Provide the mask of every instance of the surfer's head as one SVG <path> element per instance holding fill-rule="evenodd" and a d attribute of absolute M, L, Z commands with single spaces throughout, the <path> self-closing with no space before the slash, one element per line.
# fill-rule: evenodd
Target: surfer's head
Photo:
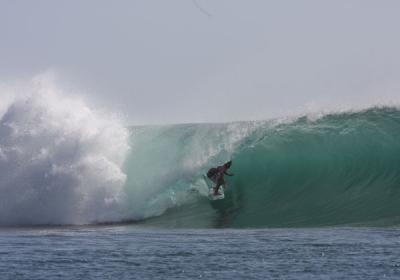
<path fill-rule="evenodd" d="M 230 168 L 232 164 L 232 161 L 229 161 L 224 164 L 224 165 L 226 168 Z"/>

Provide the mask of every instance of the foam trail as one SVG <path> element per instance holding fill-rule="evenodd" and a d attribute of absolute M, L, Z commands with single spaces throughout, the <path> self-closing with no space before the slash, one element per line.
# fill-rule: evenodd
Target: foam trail
<path fill-rule="evenodd" d="M 16 98 L 4 109 L 0 119 L 0 225 L 70 224 L 80 224 L 107 221 L 116 221 L 122 219 L 124 214 L 120 211 L 124 198 L 123 187 L 126 177 L 121 168 L 129 150 L 127 130 L 117 118 L 103 115 L 89 107 L 79 98 L 65 95 L 52 84 L 44 79 L 36 79 L 27 87 L 23 87 L 26 92 Z M 14 92 L 7 91 L 1 96 L 11 96 Z"/>

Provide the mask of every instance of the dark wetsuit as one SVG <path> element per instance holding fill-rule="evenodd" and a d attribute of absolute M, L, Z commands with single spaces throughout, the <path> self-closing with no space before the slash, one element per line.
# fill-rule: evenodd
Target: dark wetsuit
<path fill-rule="evenodd" d="M 233 174 L 229 174 L 227 171 L 231 166 L 232 161 L 229 161 L 223 165 L 215 168 L 211 168 L 207 173 L 207 177 L 216 184 L 214 188 L 214 195 L 218 195 L 219 193 L 218 191 L 221 186 L 226 187 L 224 179 L 224 175 L 233 176 Z"/>
<path fill-rule="evenodd" d="M 227 169 L 226 167 L 222 165 L 215 168 L 210 169 L 208 173 L 207 174 L 208 178 L 218 185 L 222 185 L 224 182 L 224 174 Z"/>

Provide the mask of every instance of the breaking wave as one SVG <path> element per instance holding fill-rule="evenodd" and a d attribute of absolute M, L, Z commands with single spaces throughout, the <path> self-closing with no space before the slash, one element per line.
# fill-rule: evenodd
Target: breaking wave
<path fill-rule="evenodd" d="M 8 105 L 4 107 L 0 120 L 0 225 L 63 224 L 81 224 L 123 219 L 123 214 L 120 209 L 121 202 L 124 198 L 123 188 L 126 177 L 121 168 L 129 149 L 128 140 L 129 134 L 127 130 L 116 118 L 103 115 L 86 106 L 80 98 L 66 95 L 45 81 L 38 79 L 25 88 L 23 94 L 8 100 Z M 1 94 L 10 96 L 10 91 Z"/>
<path fill-rule="evenodd" d="M 148 219 L 147 223 L 166 226 L 203 227 L 293 227 L 343 225 L 397 225 L 400 220 L 400 110 L 390 107 L 372 108 L 366 110 L 323 115 L 317 118 L 301 117 L 294 120 L 281 122 L 275 121 L 188 125 L 154 128 L 142 128 L 135 139 L 142 139 L 143 143 L 138 142 L 139 160 L 130 157 L 127 167 L 128 180 L 133 194 L 143 187 L 148 196 L 142 204 L 152 216 L 159 215 L 169 208 L 167 212 L 158 218 Z M 225 194 L 227 198 L 211 203 L 205 198 L 206 190 L 201 175 L 211 167 L 229 159 L 233 160 L 232 170 L 236 175 L 228 180 L 230 185 Z M 181 201 L 188 201 L 196 193 L 201 194 L 200 198 L 185 205 Z M 137 177 L 129 175 L 140 173 L 142 181 L 135 181 Z"/>
<path fill-rule="evenodd" d="M 43 81 L 34 81 L 20 97 L 4 91 L 0 112 L 0 225 L 87 224 L 93 223 L 134 221 L 144 225 L 179 227 L 292 227 L 342 225 L 397 225 L 400 220 L 400 110 L 394 107 L 372 107 L 365 110 L 327 114 L 314 118 L 306 116 L 284 121 L 275 120 L 216 124 L 191 124 L 160 126 L 127 127 L 119 118 L 88 106 L 81 98 L 65 93 Z M 207 187 L 201 176 L 210 168 L 229 160 L 233 160 L 232 172 L 236 175 L 228 180 L 225 200 L 210 202 L 207 198 Z"/>

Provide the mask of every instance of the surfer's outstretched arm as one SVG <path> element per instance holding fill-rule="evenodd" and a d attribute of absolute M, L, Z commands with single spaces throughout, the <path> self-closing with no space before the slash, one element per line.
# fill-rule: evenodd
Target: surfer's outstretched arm
<path fill-rule="evenodd" d="M 228 176 L 234 176 L 234 174 L 233 173 L 229 173 L 226 171 L 224 171 L 224 174 Z"/>

